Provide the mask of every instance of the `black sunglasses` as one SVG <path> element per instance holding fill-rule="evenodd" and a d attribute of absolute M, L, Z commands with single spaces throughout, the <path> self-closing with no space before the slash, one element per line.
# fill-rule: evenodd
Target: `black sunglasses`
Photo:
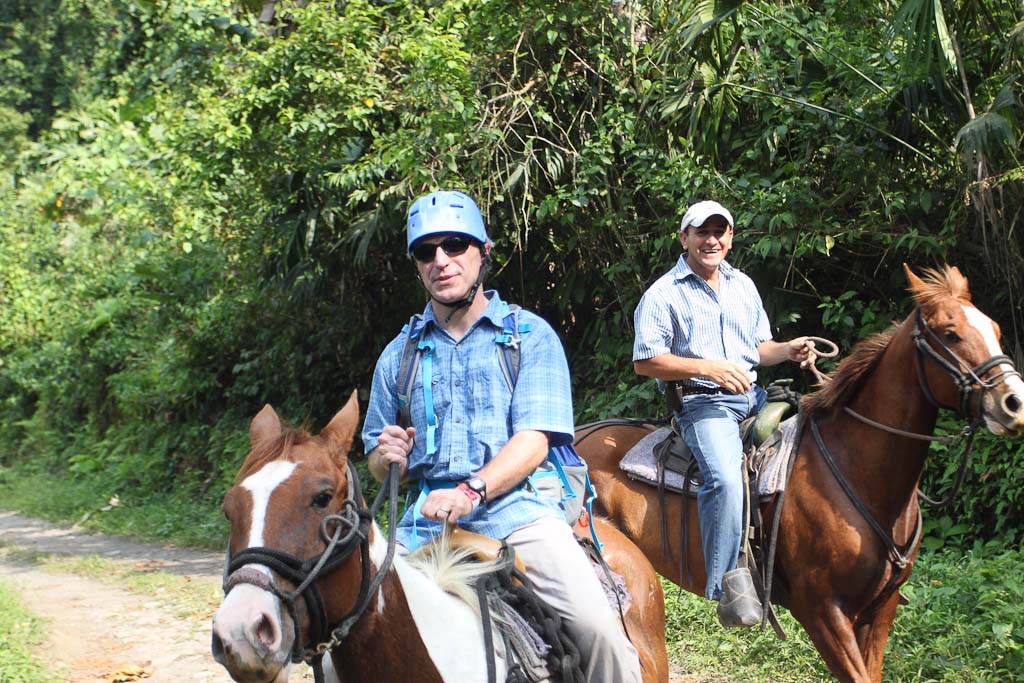
<path fill-rule="evenodd" d="M 450 236 L 438 243 L 422 243 L 417 245 L 412 248 L 411 252 L 415 259 L 422 263 L 428 263 L 434 260 L 437 248 L 440 247 L 447 256 L 456 256 L 465 253 L 473 241 L 466 237 L 460 236 Z"/>

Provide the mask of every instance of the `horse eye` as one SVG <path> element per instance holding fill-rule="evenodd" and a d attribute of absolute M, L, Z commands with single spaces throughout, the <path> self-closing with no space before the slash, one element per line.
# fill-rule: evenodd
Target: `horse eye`
<path fill-rule="evenodd" d="M 951 330 L 946 330 L 943 335 L 946 341 L 950 343 L 956 343 L 962 340 L 955 332 Z"/>
<path fill-rule="evenodd" d="M 327 507 L 330 503 L 332 496 L 329 492 L 323 492 L 314 497 L 312 502 L 312 506 L 318 508 L 323 509 Z"/>

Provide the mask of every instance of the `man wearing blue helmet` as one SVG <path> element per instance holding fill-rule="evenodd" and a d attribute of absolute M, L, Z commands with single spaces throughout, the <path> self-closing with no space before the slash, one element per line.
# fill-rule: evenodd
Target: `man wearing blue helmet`
<path fill-rule="evenodd" d="M 524 482 L 546 458 L 550 447 L 572 442 L 574 429 L 568 366 L 560 341 L 546 320 L 522 309 L 516 318 L 519 334 L 509 339 L 510 308 L 494 290 L 484 291 L 481 286 L 489 268 L 491 244 L 476 202 L 462 192 L 438 191 L 418 198 L 410 207 L 407 223 L 407 250 L 413 257 L 417 275 L 430 298 L 423 312 L 385 348 L 377 362 L 362 436 L 373 476 L 382 482 L 390 464 L 396 462 L 403 477 L 414 481 L 421 493 L 417 502 L 407 510 L 395 531 L 399 545 L 410 550 L 441 532 L 445 524 L 457 523 L 467 530 L 506 541 L 523 561 L 538 593 L 563 617 L 580 648 L 582 669 L 587 681 L 640 682 L 639 657 L 624 633 L 585 554 L 579 546 L 557 500 L 542 496 Z M 515 377 L 509 381 L 499 359 L 500 344 L 517 343 L 519 360 Z M 403 358 L 410 335 L 416 340 L 420 359 L 405 381 Z M 400 425 L 400 410 L 408 416 L 411 426 Z"/>

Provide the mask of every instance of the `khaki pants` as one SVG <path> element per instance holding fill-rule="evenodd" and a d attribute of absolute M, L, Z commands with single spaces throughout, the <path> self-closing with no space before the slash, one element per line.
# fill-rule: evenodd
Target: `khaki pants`
<path fill-rule="evenodd" d="M 624 634 L 618 614 L 609 604 L 602 586 L 585 554 L 576 541 L 571 528 L 564 520 L 548 517 L 536 521 L 512 533 L 506 540 L 523 562 L 538 594 L 559 613 L 580 649 L 583 673 L 589 683 L 641 683 L 641 672 L 637 651 Z"/>

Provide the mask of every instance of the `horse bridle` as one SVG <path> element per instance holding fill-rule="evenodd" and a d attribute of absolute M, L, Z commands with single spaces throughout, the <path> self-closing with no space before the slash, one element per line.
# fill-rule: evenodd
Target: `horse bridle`
<path fill-rule="evenodd" d="M 961 434 L 967 438 L 957 479 L 951 493 L 942 501 L 931 500 L 918 489 L 918 494 L 928 503 L 940 508 L 949 505 L 957 496 L 965 478 L 967 462 L 973 446 L 973 439 L 981 420 L 970 416 L 970 398 L 977 391 L 979 411 L 983 403 L 985 393 L 995 388 L 1012 376 L 1020 377 L 1020 373 L 1014 368 L 1012 358 L 1002 354 L 995 355 L 973 367 L 961 358 L 925 323 L 921 309 L 917 308 L 915 314 L 915 325 L 910 334 L 916 350 L 917 371 L 919 383 L 926 398 L 935 408 L 952 410 L 960 416 L 971 421 Z M 901 570 L 910 562 L 906 552 L 914 547 L 921 534 L 920 508 L 913 538 L 905 550 L 901 551 L 855 493 L 841 472 L 824 442 L 814 417 L 810 415 L 809 422 L 813 438 L 826 463 L 850 500 L 882 540 L 893 563 Z M 938 401 L 928 383 L 925 367 L 925 359 L 930 359 L 940 366 L 951 378 L 956 386 L 959 398 L 959 406 L 948 406 Z M 846 407 L 845 412 L 865 423 L 881 430 L 919 440 L 949 442 L 951 437 L 918 434 L 896 429 L 869 419 Z M 1009 367 L 987 380 L 983 377 L 997 366 L 1008 363 Z M 927 342 L 929 338 L 942 350 L 942 354 Z"/>
<path fill-rule="evenodd" d="M 370 578 L 369 530 L 384 501 L 389 500 L 389 529 L 395 528 L 398 485 L 397 465 L 393 464 L 372 506 L 367 507 L 361 491 L 360 480 L 353 464 L 348 462 L 349 493 L 339 512 L 323 518 L 319 532 L 328 546 L 323 552 L 306 560 L 266 547 L 245 548 L 233 556 L 228 547 L 222 588 L 226 596 L 236 585 L 250 584 L 274 594 L 285 604 L 292 619 L 295 633 L 291 656 L 291 662 L 305 661 L 312 666 L 317 683 L 323 682 L 322 657 L 339 645 L 362 616 L 389 571 L 395 552 L 395 534 L 389 534 L 387 553 L 376 574 Z M 344 563 L 358 549 L 360 553 L 361 569 L 360 589 L 353 609 L 333 627 L 328 626 L 324 602 L 315 582 Z M 308 642 L 314 645 L 302 646 L 300 625 L 296 604 L 299 597 L 304 598 L 310 623 Z M 296 585 L 296 589 L 290 592 L 283 591 L 269 575 L 249 566 L 254 564 L 266 566 L 279 576 Z M 328 531 L 333 522 L 333 533 Z"/>
<path fill-rule="evenodd" d="M 919 307 L 916 311 L 915 326 L 910 335 L 917 350 L 917 364 L 920 383 L 927 400 L 936 407 L 954 410 L 960 417 L 970 418 L 970 398 L 977 384 L 979 395 L 979 408 L 986 392 L 995 388 L 1012 376 L 1022 376 L 1014 367 L 1012 358 L 1003 354 L 995 355 L 973 367 L 957 355 L 924 321 L 921 310 Z M 925 372 L 925 360 L 926 356 L 942 367 L 953 380 L 957 388 L 959 396 L 959 406 L 947 406 L 940 403 L 935 397 L 928 384 Z M 1001 371 L 988 380 L 983 378 L 992 368 L 1004 364 L 1009 365 L 1009 369 Z M 929 344 L 927 337 L 934 341 L 949 358 L 944 357 Z"/>

